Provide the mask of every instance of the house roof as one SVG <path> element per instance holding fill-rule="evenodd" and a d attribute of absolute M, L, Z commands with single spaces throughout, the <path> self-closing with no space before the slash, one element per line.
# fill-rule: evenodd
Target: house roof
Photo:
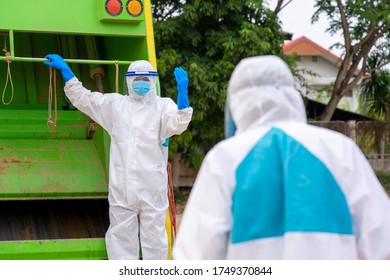
<path fill-rule="evenodd" d="M 287 56 L 295 53 L 301 56 L 314 56 L 312 55 L 320 56 L 334 64 L 340 65 L 342 60 L 341 58 L 330 51 L 324 48 L 308 38 L 303 36 L 286 43 L 283 46 L 284 52 Z"/>
<path fill-rule="evenodd" d="M 302 36 L 298 38 L 284 44 L 283 45 L 284 54 L 290 55 L 295 53 L 300 56 L 319 56 L 326 60 L 335 65 L 340 66 L 343 59 L 340 57 L 311 40 L 305 36 Z M 357 68 L 354 75 L 358 75 L 361 69 Z M 366 77 L 369 76 L 365 73 Z"/>

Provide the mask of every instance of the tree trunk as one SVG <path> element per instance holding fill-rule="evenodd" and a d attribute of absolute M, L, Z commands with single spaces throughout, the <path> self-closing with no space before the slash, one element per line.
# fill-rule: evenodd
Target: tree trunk
<path fill-rule="evenodd" d="M 322 114 L 321 115 L 320 120 L 323 121 L 330 121 L 336 109 L 337 105 L 341 99 L 342 97 L 343 96 L 339 93 L 341 92 L 333 92 L 331 97 Z"/>

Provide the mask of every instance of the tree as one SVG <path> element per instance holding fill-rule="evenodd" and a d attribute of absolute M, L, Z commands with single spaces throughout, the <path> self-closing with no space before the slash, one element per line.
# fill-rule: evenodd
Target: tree
<path fill-rule="evenodd" d="M 189 74 L 189 92 L 190 104 L 194 109 L 193 117 L 188 130 L 181 135 L 173 137 L 170 143 L 170 156 L 175 152 L 180 153 L 185 162 L 191 166 L 200 166 L 204 156 L 217 142 L 223 139 L 223 126 L 224 110 L 228 81 L 235 66 L 242 58 L 266 54 L 273 54 L 282 56 L 283 35 L 275 13 L 263 5 L 263 1 L 229 0 L 189 0 L 185 1 L 175 0 L 152 1 L 154 21 L 154 32 L 158 67 L 162 96 L 167 96 L 176 101 L 177 93 L 173 70 L 177 66 L 183 67 Z"/>
<path fill-rule="evenodd" d="M 326 122 L 330 120 L 341 98 L 349 92 L 355 87 L 365 72 L 369 54 L 375 45 L 383 39 L 388 43 L 389 37 L 390 0 L 384 0 L 380 1 L 376 0 L 344 0 L 317 0 L 315 6 L 317 10 L 312 18 L 313 23 L 319 19 L 320 14 L 324 13 L 329 20 L 331 26 L 326 30 L 332 34 L 342 31 L 344 38 L 344 45 L 339 44 L 338 47 L 344 47 L 344 52 L 342 62 L 333 88 L 331 97 L 320 119 Z M 360 69 L 358 65 L 363 65 Z"/>
<path fill-rule="evenodd" d="M 274 13 L 277 14 L 284 8 L 294 0 L 289 0 L 285 3 L 284 4 L 284 0 L 278 0 L 274 9 Z"/>

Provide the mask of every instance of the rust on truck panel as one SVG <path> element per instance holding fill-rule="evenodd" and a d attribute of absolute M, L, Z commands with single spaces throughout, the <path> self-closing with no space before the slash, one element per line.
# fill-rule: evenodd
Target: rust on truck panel
<path fill-rule="evenodd" d="M 22 160 L 21 161 L 18 157 L 14 157 L 6 158 L 8 157 L 4 157 L 0 159 L 0 162 L 9 163 L 30 163 L 34 162 L 30 159 L 26 157 Z"/>
<path fill-rule="evenodd" d="M 11 163 L 19 163 L 22 161 L 17 157 L 11 157 L 10 160 Z"/>

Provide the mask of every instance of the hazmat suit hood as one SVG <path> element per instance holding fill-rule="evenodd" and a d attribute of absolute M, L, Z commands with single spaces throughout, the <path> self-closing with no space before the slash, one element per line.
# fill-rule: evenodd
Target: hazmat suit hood
<path fill-rule="evenodd" d="M 299 92 L 294 88 L 294 79 L 290 70 L 283 60 L 275 56 L 259 56 L 244 59 L 238 64 L 232 74 L 228 87 L 228 93 L 226 102 L 225 121 L 225 131 L 226 137 L 230 137 L 235 133 L 240 133 L 254 127 L 263 126 L 268 126 L 281 121 L 290 121 L 307 122 L 303 100 Z"/>
<path fill-rule="evenodd" d="M 125 76 L 125 81 L 124 85 L 125 85 L 124 91 L 125 95 L 129 95 L 132 100 L 138 101 L 146 103 L 150 102 L 156 98 L 156 86 L 158 77 L 156 76 L 149 75 L 150 71 L 156 73 L 151 63 L 145 60 L 138 60 L 133 62 L 129 65 L 127 73 L 132 72 L 140 72 L 139 76 L 146 76 L 150 80 L 151 84 L 150 90 L 143 96 L 136 94 L 133 89 L 132 85 L 134 81 L 137 76 Z"/>

